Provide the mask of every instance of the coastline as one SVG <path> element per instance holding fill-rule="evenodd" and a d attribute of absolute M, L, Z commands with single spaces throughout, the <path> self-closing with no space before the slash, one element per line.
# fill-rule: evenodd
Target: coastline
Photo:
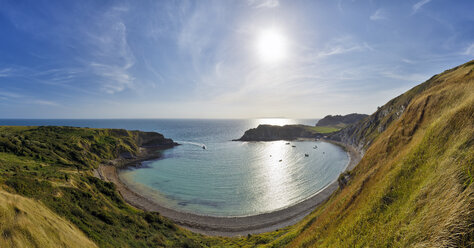
<path fill-rule="evenodd" d="M 215 236 L 243 236 L 249 234 L 253 234 L 272 231 L 297 223 L 322 203 L 330 197 L 332 193 L 338 189 L 338 184 L 337 179 L 311 197 L 301 202 L 283 209 L 272 212 L 249 216 L 235 217 L 221 217 L 207 216 L 181 212 L 168 208 L 164 207 L 134 191 L 123 182 L 119 177 L 117 168 L 122 167 L 133 166 L 140 162 L 152 159 L 157 158 L 156 150 L 153 152 L 148 151 L 149 148 L 144 148 L 143 153 L 137 159 L 131 160 L 126 160 L 118 166 L 115 162 L 110 165 L 102 165 L 94 172 L 95 176 L 100 178 L 106 181 L 113 182 L 126 202 L 135 207 L 147 211 L 158 212 L 163 216 L 170 219 L 180 226 L 197 233 Z M 344 171 L 351 170 L 357 165 L 361 158 L 360 153 L 350 146 L 339 142 L 324 140 L 320 140 L 342 146 L 349 156 L 349 162 Z"/>

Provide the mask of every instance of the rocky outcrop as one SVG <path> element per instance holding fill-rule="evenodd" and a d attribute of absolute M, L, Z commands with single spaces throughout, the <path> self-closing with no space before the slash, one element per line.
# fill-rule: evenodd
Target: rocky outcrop
<path fill-rule="evenodd" d="M 177 145 L 179 144 L 175 142 L 171 139 L 165 138 L 162 134 L 154 132 L 138 132 L 137 139 L 137 144 L 141 147 L 172 147 Z"/>
<path fill-rule="evenodd" d="M 239 139 L 233 141 L 263 141 L 286 140 L 292 140 L 300 138 L 318 138 L 324 136 L 319 133 L 312 130 L 310 126 L 302 125 L 287 125 L 283 126 L 265 125 L 260 125 L 256 128 L 250 129 L 245 132 L 243 136 Z"/>
<path fill-rule="evenodd" d="M 356 123 L 361 120 L 369 116 L 370 115 L 353 113 L 352 114 L 344 115 L 345 116 L 339 115 L 328 115 L 322 119 L 317 122 L 316 126 L 345 126 Z"/>

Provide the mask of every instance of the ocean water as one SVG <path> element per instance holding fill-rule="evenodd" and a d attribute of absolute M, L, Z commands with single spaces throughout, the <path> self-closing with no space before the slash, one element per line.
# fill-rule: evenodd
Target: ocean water
<path fill-rule="evenodd" d="M 347 154 L 339 147 L 328 143 L 316 141 L 287 141 L 259 142 L 236 142 L 230 140 L 242 137 L 245 130 L 264 124 L 284 125 L 289 124 L 303 124 L 314 125 L 318 120 L 278 119 L 218 120 L 192 119 L 117 119 L 95 120 L 0 120 L 0 125 L 59 125 L 101 128 L 122 128 L 131 130 L 154 131 L 159 132 L 183 145 L 163 151 L 161 159 L 145 162 L 138 168 L 129 168 L 121 171 L 120 176 L 129 186 L 149 198 L 164 206 L 180 211 L 213 216 L 245 216 L 270 212 L 296 204 L 312 196 L 334 181 L 345 168 L 349 160 Z"/>

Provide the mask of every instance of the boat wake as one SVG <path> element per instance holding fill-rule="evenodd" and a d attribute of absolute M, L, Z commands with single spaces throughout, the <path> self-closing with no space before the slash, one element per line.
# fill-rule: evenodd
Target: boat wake
<path fill-rule="evenodd" d="M 182 141 L 176 141 L 180 144 L 185 144 L 189 145 L 198 146 L 204 149 L 207 149 L 207 146 L 205 144 L 196 142 Z"/>

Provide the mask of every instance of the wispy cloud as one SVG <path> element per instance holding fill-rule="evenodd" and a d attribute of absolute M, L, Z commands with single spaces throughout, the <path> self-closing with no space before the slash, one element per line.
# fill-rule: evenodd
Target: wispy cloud
<path fill-rule="evenodd" d="M 107 64 L 95 63 L 89 63 L 92 70 L 97 76 L 101 78 L 102 85 L 102 89 L 108 94 L 112 94 L 123 91 L 127 88 L 132 88 L 133 86 L 134 77 L 130 75 L 126 70 L 130 68 L 131 64 L 127 64 L 123 66 L 109 65 Z"/>
<path fill-rule="evenodd" d="M 2 90 L 0 90 L 0 96 L 3 96 L 5 98 L 19 98 L 24 97 L 23 95 L 13 92 L 6 91 Z"/>
<path fill-rule="evenodd" d="M 341 38 L 334 39 L 327 44 L 324 50 L 320 51 L 317 55 L 319 58 L 348 53 L 351 52 L 369 50 L 375 50 L 365 42 L 361 43 L 358 43 L 354 41 L 351 37 L 339 37 Z"/>
<path fill-rule="evenodd" d="M 274 8 L 279 6 L 280 5 L 278 0 L 248 0 L 248 5 L 253 7 L 256 8 Z"/>
<path fill-rule="evenodd" d="M 23 94 L 17 93 L 12 91 L 0 90 L 0 100 L 5 101 L 11 102 L 17 104 L 39 105 L 48 106 L 60 106 L 57 102 L 49 100 L 38 99 L 33 96 L 29 94 Z"/>
<path fill-rule="evenodd" d="M 128 70 L 134 66 L 136 61 L 135 57 L 128 44 L 127 37 L 127 29 L 122 19 L 121 15 L 129 10 L 125 7 L 122 6 L 118 7 L 114 7 L 104 14 L 100 23 L 91 31 L 88 30 L 84 32 L 89 39 L 90 61 L 83 61 L 90 71 L 98 77 L 98 81 L 101 85 L 101 89 L 108 94 L 113 94 L 134 87 L 134 78 Z"/>
<path fill-rule="evenodd" d="M 52 101 L 44 100 L 36 100 L 32 102 L 35 104 L 50 106 L 59 106 L 58 103 Z"/>
<path fill-rule="evenodd" d="M 462 54 L 465 55 L 474 56 L 474 43 L 471 43 L 465 50 Z"/>
<path fill-rule="evenodd" d="M 13 71 L 12 68 L 3 68 L 5 69 L 0 69 L 0 77 L 8 77 L 10 76 L 12 71 Z"/>
<path fill-rule="evenodd" d="M 381 73 L 383 75 L 382 76 L 390 78 L 395 79 L 406 81 L 414 83 L 420 83 L 428 79 L 430 77 L 427 75 L 416 73 L 404 73 L 406 74 L 391 72 L 393 71 L 386 71 Z"/>
<path fill-rule="evenodd" d="M 422 7 L 432 1 L 430 0 L 422 0 L 416 3 L 412 6 L 413 13 L 415 13 L 419 11 Z"/>
<path fill-rule="evenodd" d="M 401 61 L 408 64 L 415 64 L 418 62 L 410 59 L 402 58 Z"/>
<path fill-rule="evenodd" d="M 387 19 L 387 15 L 386 11 L 380 8 L 381 9 L 378 9 L 368 18 L 373 21 L 379 20 L 382 20 Z"/>

